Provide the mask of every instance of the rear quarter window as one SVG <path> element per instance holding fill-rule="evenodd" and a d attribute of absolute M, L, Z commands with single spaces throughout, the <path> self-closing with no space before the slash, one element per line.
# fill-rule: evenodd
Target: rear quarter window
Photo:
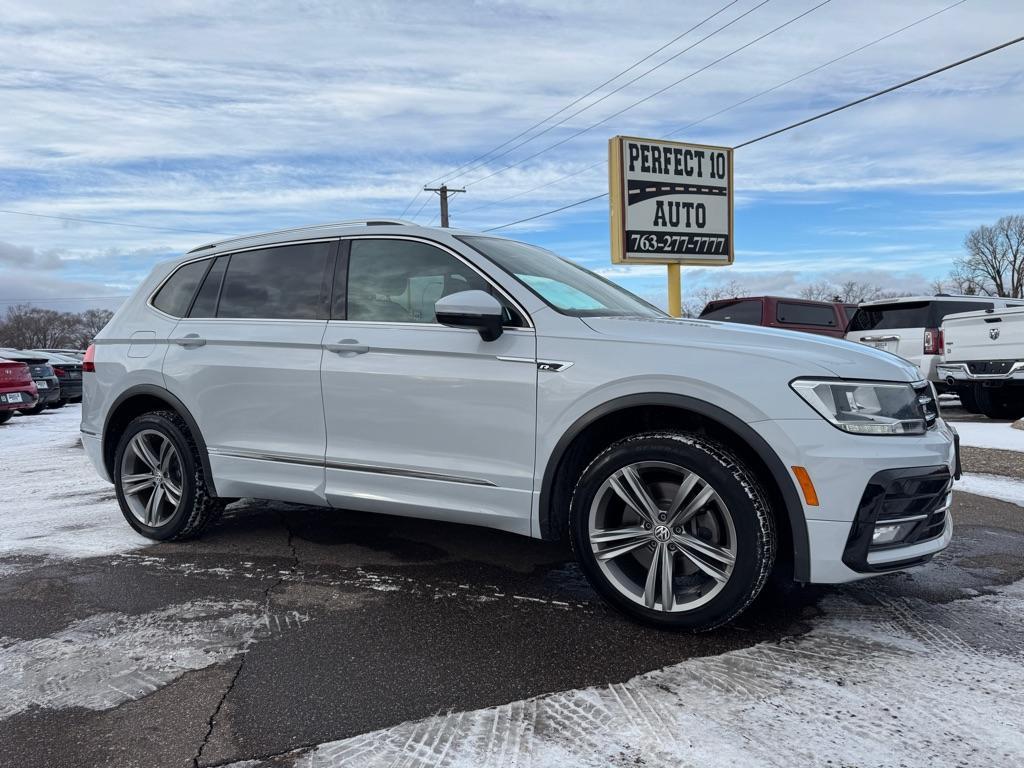
<path fill-rule="evenodd" d="M 719 303 L 714 306 L 705 307 L 704 311 L 700 314 L 700 318 L 721 321 L 755 325 L 760 325 L 762 320 L 762 303 L 758 300 L 739 300 L 726 303 Z"/>
<path fill-rule="evenodd" d="M 779 323 L 825 327 L 836 327 L 836 313 L 833 305 L 818 305 L 781 301 L 777 303 L 776 318 Z"/>
<path fill-rule="evenodd" d="M 210 264 L 209 258 L 186 264 L 175 271 L 163 285 L 152 299 L 153 306 L 166 314 L 176 317 L 184 317 L 188 311 L 200 282 Z"/>

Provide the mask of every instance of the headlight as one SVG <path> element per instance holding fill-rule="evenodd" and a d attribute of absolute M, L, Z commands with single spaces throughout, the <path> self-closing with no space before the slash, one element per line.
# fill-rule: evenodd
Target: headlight
<path fill-rule="evenodd" d="M 911 384 L 839 381 L 797 380 L 790 385 L 803 399 L 834 426 L 845 431 L 857 434 L 880 435 L 913 435 L 924 434 L 927 429 L 926 416 L 919 401 L 919 396 Z"/>

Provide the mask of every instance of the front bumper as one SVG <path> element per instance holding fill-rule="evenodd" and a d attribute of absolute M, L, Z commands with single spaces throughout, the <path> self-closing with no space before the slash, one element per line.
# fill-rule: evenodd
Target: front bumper
<path fill-rule="evenodd" d="M 944 363 L 937 366 L 938 376 L 942 381 L 956 383 L 991 382 L 1020 382 L 1024 385 L 1024 361 L 1009 360 L 1005 361 L 971 361 L 960 363 Z"/>
<path fill-rule="evenodd" d="M 788 470 L 800 465 L 806 469 L 817 491 L 819 505 L 811 506 L 801 497 L 808 535 L 809 581 L 815 583 L 843 583 L 867 577 L 883 570 L 896 570 L 924 560 L 947 546 L 951 537 L 951 522 L 938 538 L 889 550 L 868 569 L 853 568 L 844 559 L 854 524 L 858 517 L 865 492 L 875 476 L 884 471 L 912 469 L 943 469 L 952 477 L 958 472 L 954 432 L 940 419 L 924 436 L 874 436 L 846 434 L 834 428 L 822 418 L 808 419 L 768 421 L 751 424 L 774 450 Z M 891 557 L 891 565 L 882 566 Z"/>

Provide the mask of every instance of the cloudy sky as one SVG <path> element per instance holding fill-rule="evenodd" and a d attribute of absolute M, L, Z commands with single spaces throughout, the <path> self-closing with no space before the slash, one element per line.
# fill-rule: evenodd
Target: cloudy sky
<path fill-rule="evenodd" d="M 436 215 L 436 198 L 415 194 L 425 181 L 444 180 L 470 190 L 452 200 L 453 225 L 474 229 L 498 226 L 607 191 L 607 138 L 618 133 L 733 145 L 1010 39 L 1024 31 L 1024 4 L 1013 0 L 966 0 L 917 25 L 728 111 L 720 111 L 950 6 L 954 0 L 673 0 L 627 3 L 537 0 L 416 2 L 272 2 L 0 2 L 0 312 L 12 301 L 30 300 L 65 310 L 116 305 L 156 261 L 220 236 L 368 216 L 404 216 L 428 224 Z M 756 291 L 790 293 L 812 279 L 856 277 L 897 289 L 921 288 L 947 272 L 967 229 L 1024 209 L 1024 50 L 1023 43 L 886 97 L 735 152 L 737 264 L 730 268 L 684 270 L 684 292 L 733 279 Z M 609 264 L 606 199 L 501 231 L 554 249 L 663 304 L 665 292 L 661 268 L 615 269 Z M 533 126 L 710 16 L 714 17 L 531 132 Z M 53 216 L 133 225 L 96 224 L 47 218 Z"/>

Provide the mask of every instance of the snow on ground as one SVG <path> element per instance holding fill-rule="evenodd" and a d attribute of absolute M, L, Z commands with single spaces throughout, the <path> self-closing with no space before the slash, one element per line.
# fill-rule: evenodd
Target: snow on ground
<path fill-rule="evenodd" d="M 0 555 L 27 554 L 80 558 L 123 552 L 147 546 L 150 542 L 137 534 L 127 525 L 116 502 L 113 487 L 98 476 L 81 447 L 79 434 L 80 406 L 72 404 L 57 410 L 48 410 L 33 416 L 17 416 L 0 426 Z"/>
<path fill-rule="evenodd" d="M 477 711 L 439 713 L 432 717 L 322 745 L 293 757 L 301 768 L 370 768 L 399 765 L 405 768 L 529 765 L 535 767 L 641 765 L 651 767 L 691 765 L 789 768 L 794 765 L 904 766 L 909 765 L 1024 766 L 1024 742 L 1019 728 L 1024 699 L 1024 648 L 1018 640 L 1024 628 L 1024 585 L 1017 583 L 987 596 L 941 604 L 888 596 L 865 585 L 823 601 L 824 616 L 808 634 L 711 657 L 694 659 L 617 684 L 562 692 Z"/>
<path fill-rule="evenodd" d="M 1010 423 L 1004 422 L 957 422 L 952 425 L 960 435 L 961 445 L 981 448 L 998 449 L 1016 451 L 1024 451 L 1024 430 L 1014 429 Z"/>
<path fill-rule="evenodd" d="M 78 620 L 51 636 L 25 640 L 0 637 L 0 673 L 4 694 L 0 701 L 0 720 L 34 707 L 57 709 L 80 707 L 95 710 L 107 709 L 154 692 L 187 671 L 226 661 L 249 647 L 255 641 L 273 633 L 300 627 L 309 617 L 296 613 L 270 615 L 253 601 L 220 602 L 207 600 L 179 604 L 139 615 L 104 613 Z"/>
<path fill-rule="evenodd" d="M 966 473 L 954 485 L 955 490 L 1008 502 L 1024 507 L 1024 481 L 997 475 Z"/>

